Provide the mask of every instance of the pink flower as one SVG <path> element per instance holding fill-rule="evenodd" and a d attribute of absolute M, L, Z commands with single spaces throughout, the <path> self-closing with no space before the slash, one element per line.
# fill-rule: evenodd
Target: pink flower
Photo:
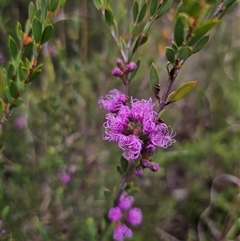
<path fill-rule="evenodd" d="M 131 229 L 129 228 L 124 224 L 119 224 L 121 225 L 117 226 L 114 228 L 113 237 L 115 241 L 124 241 L 124 239 L 129 238 L 131 238 L 133 234 Z"/>
<path fill-rule="evenodd" d="M 61 175 L 60 179 L 63 184 L 66 184 L 70 182 L 71 178 L 72 177 L 68 174 L 65 173 Z"/>
<path fill-rule="evenodd" d="M 142 214 L 141 209 L 137 208 L 134 208 L 130 210 L 127 215 L 127 220 L 130 224 L 134 226 L 139 225 L 142 221 Z"/>
<path fill-rule="evenodd" d="M 108 214 L 108 218 L 112 221 L 119 221 L 121 219 L 122 215 L 121 209 L 118 207 L 114 207 L 110 209 Z"/>

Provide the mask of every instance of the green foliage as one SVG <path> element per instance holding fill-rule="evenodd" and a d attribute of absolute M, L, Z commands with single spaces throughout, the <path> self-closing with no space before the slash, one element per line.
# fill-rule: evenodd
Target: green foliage
<path fill-rule="evenodd" d="M 197 83 L 197 81 L 191 81 L 186 83 L 180 87 L 175 91 L 170 94 L 168 98 L 168 102 L 171 103 L 175 102 L 183 98 L 189 93 L 191 92 L 196 85 Z"/>
<path fill-rule="evenodd" d="M 157 93 L 156 92 L 156 84 L 159 84 L 159 75 L 156 67 L 153 62 L 150 69 L 150 89 L 151 89 L 155 96 L 156 97 L 158 96 L 155 94 L 159 94 Z"/>
<path fill-rule="evenodd" d="M 167 60 L 172 64 L 175 64 L 175 52 L 172 48 L 168 47 L 166 47 L 166 52 L 165 52 Z"/>
<path fill-rule="evenodd" d="M 120 180 L 120 176 L 116 170 L 122 152 L 115 144 L 102 142 L 103 124 L 105 114 L 97 105 L 98 98 L 106 93 L 107 89 L 117 88 L 121 85 L 109 74 L 115 59 L 119 54 L 114 42 L 109 35 L 98 12 L 90 1 L 67 1 L 64 11 L 67 17 L 66 21 L 57 21 L 54 25 L 54 36 L 44 47 L 55 47 L 57 55 L 49 51 L 42 51 L 39 55 L 38 63 L 26 81 L 32 83 L 24 94 L 14 101 L 10 94 L 10 83 L 14 82 L 19 89 L 18 79 L 24 77 L 32 65 L 31 54 L 26 55 L 16 64 L 11 62 L 3 72 L 4 92 L 0 103 L 5 111 L 6 103 L 12 102 L 12 107 L 19 101 L 23 104 L 13 111 L 4 126 L 2 157 L 4 161 L 2 177 L 3 194 L 2 207 L 10 206 L 2 228 L 7 232 L 3 239 L 28 240 L 96 240 L 97 228 L 105 227 L 106 222 L 100 218 L 108 211 L 114 197 L 111 197 L 109 202 L 105 200 L 104 192 L 106 185 L 111 191 Z M 232 9 L 230 14 L 218 24 L 209 42 L 208 33 L 191 46 L 194 53 L 199 47 L 206 48 L 191 57 L 191 61 L 186 60 L 172 89 L 177 89 L 184 84 L 186 79 L 198 79 L 198 85 L 193 92 L 166 111 L 159 114 L 176 132 L 176 143 L 166 150 L 159 147 L 152 160 L 161 165 L 160 171 L 154 174 L 146 169 L 143 178 L 133 177 L 133 183 L 128 182 L 125 187 L 130 193 L 134 193 L 135 205 L 143 210 L 144 217 L 143 225 L 135 228 L 132 240 L 141 241 L 165 240 L 156 230 L 161 230 L 179 240 L 198 239 L 198 221 L 205 209 L 211 204 L 213 208 L 207 218 L 220 231 L 224 229 L 224 221 L 228 214 L 225 209 L 234 207 L 233 200 L 239 191 L 230 184 L 220 183 L 217 190 L 224 185 L 220 204 L 211 203 L 210 192 L 214 178 L 224 173 L 238 176 L 239 153 L 238 149 L 239 135 L 239 74 L 236 70 L 239 65 L 239 51 L 236 47 L 238 24 L 236 20 L 236 9 Z M 136 58 L 141 56 L 141 64 L 131 84 L 129 95 L 149 99 L 148 75 L 149 64 L 153 72 L 157 71 L 157 79 L 161 80 L 162 89 L 166 84 L 168 77 L 164 67 L 165 60 L 157 46 L 170 44 L 177 60 L 182 46 L 176 47 L 169 39 L 165 42 L 161 35 L 162 28 L 171 29 L 173 16 L 170 12 L 149 28 L 149 41 L 134 53 Z M 128 43 L 126 31 L 133 20 L 128 12 L 133 1 L 123 1 L 116 7 L 116 1 L 109 1 L 114 17 L 119 27 L 119 35 Z M 17 3 L 8 3 L 8 8 L 4 8 L 3 15 L 4 27 L 16 30 L 16 21 L 23 23 L 25 19 L 20 21 L 10 14 L 13 10 L 22 13 Z M 229 223 L 227 238 L 234 240 L 238 232 L 237 213 L 229 214 L 233 221 Z M 142 21 L 135 38 L 139 44 L 144 42 L 144 37 L 140 37 L 150 13 L 150 9 Z M 71 181 L 65 185 L 59 179 L 63 172 L 71 173 Z M 209 226 L 202 220 L 206 239 L 214 239 Z M 76 27 L 72 19 L 77 8 L 83 11 Z M 19 130 L 16 124 L 19 118 L 23 116 L 26 120 L 26 126 Z M 8 36 L 3 34 L 4 44 L 3 50 L 8 48 Z M 104 238 L 111 241 L 112 225 Z M 190 36 L 187 42 L 188 25 L 186 25 L 185 45 L 189 47 Z M 34 43 L 30 43 L 24 48 L 30 47 L 31 53 Z M 12 33 L 19 51 L 20 44 Z M 87 46 L 82 44 L 87 34 Z M 88 11 L 84 10 L 83 3 L 87 3 Z M 34 81 L 34 74 L 38 75 L 39 81 Z M 26 2 L 21 0 L 22 5 L 27 9 Z M 158 68 L 151 66 L 152 62 L 157 63 Z M 7 61 L 11 59 L 10 53 L 6 56 Z M 12 16 L 13 25 L 7 17 Z M 24 33 L 32 33 L 23 28 Z M 42 36 L 47 25 L 43 26 Z M 154 108 L 158 106 L 156 100 Z"/>
<path fill-rule="evenodd" d="M 18 100 L 23 92 L 25 92 L 27 84 L 28 84 L 38 77 L 42 70 L 42 65 L 38 65 L 38 58 L 43 44 L 49 41 L 53 34 L 53 26 L 50 22 L 52 17 L 53 17 L 58 6 L 63 6 L 64 2 L 59 0 L 49 1 L 42 0 L 36 2 L 36 7 L 32 1 L 28 7 L 28 18 L 24 31 L 20 22 L 17 22 L 16 29 L 16 34 L 19 41 L 19 46 L 11 35 L 8 39 L 8 46 L 11 57 L 11 61 L 9 64 L 8 69 L 3 71 L 4 75 L 4 86 L 2 99 L 5 103 L 3 120 L 7 118 L 12 108 L 20 106 L 23 103 L 22 98 Z M 50 12 L 47 14 L 47 5 Z"/>

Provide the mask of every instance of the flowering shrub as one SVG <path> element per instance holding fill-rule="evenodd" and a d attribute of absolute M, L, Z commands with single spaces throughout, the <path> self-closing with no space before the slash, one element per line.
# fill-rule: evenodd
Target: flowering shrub
<path fill-rule="evenodd" d="M 211 41 L 205 57 L 200 53 L 209 42 L 211 32 L 235 1 L 181 1 L 178 6 L 173 0 L 127 1 L 116 3 L 106 0 L 67 1 L 59 0 L 39 0 L 29 5 L 27 24 L 23 27 L 20 20 L 8 38 L 9 56 L 3 48 L 0 53 L 0 62 L 9 64 L 1 70 L 1 97 L 0 104 L 1 124 L 4 128 L 3 143 L 3 185 L 5 189 L 3 197 L 3 207 L 0 217 L 2 234 L 6 239 L 27 240 L 116 240 L 169 240 L 175 237 L 182 240 L 205 238 L 204 233 L 208 233 L 207 239 L 215 238 L 216 240 L 237 238 L 237 215 L 233 214 L 227 223 L 222 222 L 225 216 L 218 214 L 214 221 L 214 207 L 203 212 L 208 203 L 209 182 L 220 172 L 228 172 L 236 175 L 238 158 L 237 154 L 236 105 L 238 98 L 233 97 L 237 89 L 234 67 L 237 63 L 236 53 L 231 51 L 225 56 L 224 47 L 225 41 Z M 211 81 L 185 81 L 194 77 L 205 79 L 211 77 Z M 106 25 L 113 39 L 112 43 L 105 31 L 102 22 Z M 188 95 L 198 83 L 200 85 L 194 94 Z M 216 59 L 223 60 L 224 66 L 216 65 Z M 229 16 L 228 24 L 234 24 L 234 16 Z M 238 180 L 229 175 L 234 184 L 238 185 Z M 229 34 L 230 30 L 218 31 L 217 36 L 225 31 Z M 101 142 L 101 131 L 106 142 Z M 9 21 L 3 18 L 7 29 Z M 103 22 L 99 21 L 99 15 L 103 15 Z M 100 120 L 105 112 L 105 121 Z M 214 205 L 220 205 L 214 198 Z M 223 210 L 228 205 L 224 201 Z M 119 176 L 114 172 L 116 166 Z M 97 107 L 97 102 L 104 111 Z M 146 65 L 151 68 L 147 72 Z M 107 88 L 113 89 L 107 93 Z M 194 59 L 195 54 L 200 57 Z"/>

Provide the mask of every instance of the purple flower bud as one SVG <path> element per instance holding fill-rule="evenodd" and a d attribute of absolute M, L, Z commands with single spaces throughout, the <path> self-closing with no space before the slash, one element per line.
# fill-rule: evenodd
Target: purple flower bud
<path fill-rule="evenodd" d="M 145 168 L 149 167 L 150 163 L 149 160 L 145 159 L 143 159 L 142 162 L 141 162 L 143 167 Z"/>
<path fill-rule="evenodd" d="M 135 175 L 138 176 L 142 176 L 143 174 L 143 170 L 140 168 L 136 169 L 135 170 Z"/>
<path fill-rule="evenodd" d="M 134 201 L 134 197 L 130 196 L 126 196 L 128 197 L 120 198 L 119 204 L 118 202 L 118 207 L 122 210 L 124 211 L 125 210 L 129 209 L 132 205 L 132 204 Z"/>
<path fill-rule="evenodd" d="M 117 58 L 115 62 L 118 67 L 122 66 L 123 62 L 122 59 L 118 58 Z"/>
<path fill-rule="evenodd" d="M 127 215 L 127 220 L 130 224 L 134 226 L 139 225 L 142 221 L 142 213 L 141 209 L 138 208 L 134 208 L 130 210 Z"/>
<path fill-rule="evenodd" d="M 124 241 L 125 238 L 131 238 L 133 234 L 131 229 L 128 228 L 125 224 L 121 224 L 121 225 L 115 227 L 114 230 L 113 235 L 113 239 L 116 241 Z"/>
<path fill-rule="evenodd" d="M 135 62 L 130 62 L 127 66 L 127 70 L 130 72 L 134 71 L 137 67 L 137 66 Z"/>
<path fill-rule="evenodd" d="M 155 152 L 156 147 L 154 145 L 150 144 L 149 145 L 145 147 L 145 151 L 147 154 L 152 156 Z"/>
<path fill-rule="evenodd" d="M 72 177 L 68 174 L 65 173 L 61 175 L 60 179 L 63 184 L 68 184 L 66 183 L 70 182 L 71 178 Z"/>
<path fill-rule="evenodd" d="M 150 169 L 155 172 L 159 170 L 159 165 L 156 163 L 151 163 Z"/>
<path fill-rule="evenodd" d="M 119 221 L 121 219 L 122 215 L 121 209 L 118 207 L 114 207 L 110 209 L 108 214 L 108 218 L 112 221 Z"/>
<path fill-rule="evenodd" d="M 114 75 L 112 76 L 118 77 L 122 75 L 122 71 L 118 68 L 114 68 L 112 72 L 110 72 Z"/>

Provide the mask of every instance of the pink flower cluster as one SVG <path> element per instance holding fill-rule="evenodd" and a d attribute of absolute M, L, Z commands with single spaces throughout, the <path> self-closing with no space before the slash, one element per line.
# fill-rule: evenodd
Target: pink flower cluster
<path fill-rule="evenodd" d="M 138 160 L 141 154 L 143 160 L 148 160 L 151 155 L 153 155 L 157 146 L 164 148 L 168 147 L 175 142 L 173 133 L 169 133 L 167 125 L 164 123 L 158 123 L 157 118 L 158 114 L 153 109 L 154 104 L 152 102 L 151 98 L 148 100 L 140 100 L 131 98 L 130 106 L 127 105 L 127 96 L 115 89 L 109 92 L 106 96 L 100 98 L 98 102 L 101 107 L 110 112 L 106 116 L 106 122 L 104 123 L 105 133 L 102 138 L 107 141 L 115 141 L 122 150 L 122 156 L 127 160 Z M 159 168 L 157 166 L 153 166 L 148 164 L 148 166 L 142 166 L 147 167 L 154 171 Z"/>
<path fill-rule="evenodd" d="M 133 234 L 132 230 L 125 224 L 121 221 L 127 221 L 130 225 L 135 226 L 139 225 L 142 221 L 142 214 L 141 209 L 134 207 L 136 208 L 131 208 L 132 204 L 133 204 L 134 198 L 131 196 L 127 196 L 127 192 L 124 192 L 121 196 L 117 206 L 110 209 L 108 213 L 108 217 L 114 224 L 114 228 L 113 237 L 115 241 L 122 241 L 127 238 L 131 238 Z"/>

